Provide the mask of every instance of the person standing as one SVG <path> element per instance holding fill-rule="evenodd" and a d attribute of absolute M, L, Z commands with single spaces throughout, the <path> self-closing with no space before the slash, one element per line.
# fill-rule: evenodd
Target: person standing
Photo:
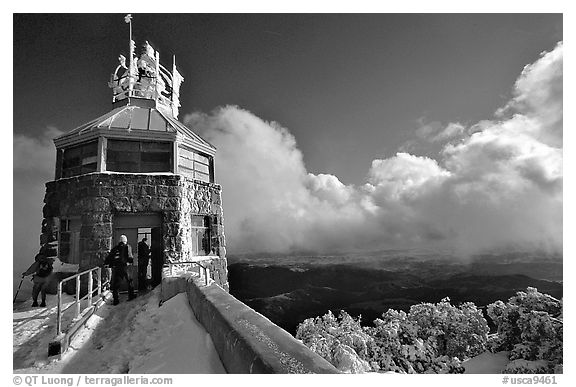
<path fill-rule="evenodd" d="M 147 270 L 149 262 L 150 249 L 147 243 L 147 239 L 145 236 L 138 244 L 138 291 L 147 291 Z"/>
<path fill-rule="evenodd" d="M 42 249 L 35 257 L 35 262 L 22 274 L 22 278 L 34 273 L 33 282 L 32 296 L 33 300 L 32 307 L 37 307 L 38 303 L 37 300 L 40 293 L 41 295 L 41 307 L 46 307 L 46 291 L 53 269 L 53 261 L 45 255 Z"/>
<path fill-rule="evenodd" d="M 120 236 L 120 241 L 109 253 L 105 260 L 104 265 L 111 267 L 112 273 L 110 281 L 110 285 L 113 296 L 113 304 L 116 305 L 119 303 L 119 296 L 118 289 L 121 282 L 125 279 L 128 285 L 128 292 L 129 296 L 128 300 L 132 300 L 135 296 L 131 278 L 127 271 L 128 264 L 133 264 L 133 258 L 131 246 L 127 242 L 127 238 L 124 234 Z"/>
<path fill-rule="evenodd" d="M 151 250 L 151 264 L 152 278 L 151 282 L 152 288 L 160 284 L 162 280 L 162 270 L 164 263 L 163 250 L 160 244 L 157 243 L 152 245 Z"/>

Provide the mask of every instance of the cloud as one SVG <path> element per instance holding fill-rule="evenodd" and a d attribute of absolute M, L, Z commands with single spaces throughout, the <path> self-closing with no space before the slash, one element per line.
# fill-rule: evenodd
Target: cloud
<path fill-rule="evenodd" d="M 420 126 L 416 129 L 415 133 L 418 138 L 425 140 L 429 140 L 433 138 L 442 128 L 442 123 L 438 121 L 433 121 L 428 123 L 424 123 L 425 121 L 423 117 L 419 119 Z"/>
<path fill-rule="evenodd" d="M 563 104 L 563 44 L 561 41 L 552 52 L 543 52 L 539 60 L 532 64 L 525 66 L 514 86 L 514 98 L 503 108 L 497 111 L 497 115 L 503 115 L 510 111 L 517 111 L 540 124 L 533 127 L 534 131 L 530 134 L 540 141 L 555 147 L 562 146 Z"/>
<path fill-rule="evenodd" d="M 183 120 L 217 147 L 216 178 L 223 187 L 225 231 L 230 252 L 287 252 L 297 250 L 324 252 L 411 247 L 453 248 L 460 252 L 471 253 L 488 249 L 512 247 L 562 249 L 562 192 L 563 188 L 562 151 L 562 43 L 522 70 L 514 86 L 511 100 L 493 116 L 470 125 L 458 123 L 429 125 L 415 135 L 443 148 L 436 159 L 403 151 L 386 158 L 375 155 L 371 164 L 366 166 L 366 183 L 357 186 L 344 184 L 334 175 L 309 173 L 293 135 L 278 123 L 265 121 L 246 110 L 233 106 L 220 107 L 209 114 L 192 112 Z M 61 133 L 56 128 L 47 128 L 40 136 L 14 135 L 14 226 L 15 268 L 27 266 L 37 250 L 44 189 L 41 183 L 53 179 L 55 154 L 52 138 Z"/>
<path fill-rule="evenodd" d="M 233 106 L 220 107 L 210 114 L 195 113 L 185 116 L 184 121 L 217 146 L 216 177 L 223 186 L 226 231 L 229 252 L 302 250 L 329 251 L 348 249 L 375 249 L 385 247 L 443 247 L 468 253 L 497 248 L 544 248 L 559 251 L 562 247 L 562 43 L 543 55 L 536 62 L 525 67 L 514 86 L 512 99 L 494 117 L 466 127 L 460 123 L 422 125 L 415 136 L 434 142 L 445 142 L 438 160 L 401 151 L 391 158 L 375 158 L 367 172 L 367 182 L 361 186 L 345 185 L 334 175 L 308 173 L 294 137 L 278 123 L 264 121 L 246 110 Z"/>
<path fill-rule="evenodd" d="M 460 123 L 456 122 L 457 123 L 450 123 L 440 132 L 434 136 L 431 140 L 434 142 L 441 142 L 449 140 L 460 137 L 464 135 L 466 131 L 466 127 Z"/>
<path fill-rule="evenodd" d="M 415 134 L 418 139 L 433 143 L 438 142 L 444 142 L 458 138 L 462 138 L 466 134 L 467 128 L 462 124 L 458 122 L 450 123 L 444 127 L 440 122 L 436 121 L 426 124 L 424 124 L 422 119 L 420 120 L 421 126 L 416 129 Z"/>

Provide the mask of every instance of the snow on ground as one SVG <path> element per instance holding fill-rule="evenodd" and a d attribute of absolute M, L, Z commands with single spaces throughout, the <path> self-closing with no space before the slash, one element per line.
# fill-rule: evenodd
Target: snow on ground
<path fill-rule="evenodd" d="M 27 299 L 31 297 L 33 285 L 32 276 L 30 276 L 23 278 L 21 277 L 21 273 L 14 273 L 13 278 L 13 296 L 16 295 L 16 303 L 20 303 Z M 20 287 L 19 291 L 18 289 L 19 285 Z"/>
<path fill-rule="evenodd" d="M 36 361 L 29 361 L 21 367 L 15 367 L 15 372 L 32 373 L 86 373 L 90 374 L 111 373 L 225 373 L 209 335 L 195 318 L 189 305 L 185 294 L 179 294 L 158 307 L 159 288 L 156 289 L 129 302 L 121 297 L 121 302 L 118 306 L 105 305 L 96 312 L 72 342 L 68 351 L 59 359 L 48 360 L 39 355 L 28 352 L 30 356 L 36 356 Z M 47 350 L 47 345 L 36 349 L 42 353 Z"/>
<path fill-rule="evenodd" d="M 56 335 L 57 298 L 48 294 L 47 301 L 47 307 L 31 307 L 32 301 L 29 299 L 13 305 L 13 367 L 15 370 L 42 365 L 48 361 L 48 343 L 53 340 Z M 75 302 L 74 296 L 63 294 L 63 309 Z M 63 325 L 70 323 L 74 317 L 72 313 L 72 309 L 70 309 L 64 314 L 62 319 Z"/>
<path fill-rule="evenodd" d="M 500 374 L 506 367 L 509 361 L 508 358 L 509 353 L 506 351 L 502 351 L 497 353 L 485 352 L 475 357 L 463 362 L 466 374 Z"/>

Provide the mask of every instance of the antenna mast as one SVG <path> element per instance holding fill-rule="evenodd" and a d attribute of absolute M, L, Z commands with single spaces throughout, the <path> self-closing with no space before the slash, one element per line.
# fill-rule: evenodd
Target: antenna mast
<path fill-rule="evenodd" d="M 134 42 L 132 38 L 132 23 L 131 25 L 132 16 L 131 14 L 127 14 L 124 19 L 127 24 L 129 24 L 129 81 L 129 95 L 133 94 L 132 93 L 134 79 L 132 78 L 135 76 L 134 65 L 134 59 L 133 61 L 134 56 L 135 46 Z"/>

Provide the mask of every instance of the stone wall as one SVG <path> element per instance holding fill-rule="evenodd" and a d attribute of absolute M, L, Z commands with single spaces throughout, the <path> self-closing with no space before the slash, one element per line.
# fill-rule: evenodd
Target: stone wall
<path fill-rule="evenodd" d="M 215 283 L 205 286 L 202 280 L 194 277 L 172 279 L 171 290 L 171 297 L 185 287 L 189 303 L 197 319 L 204 327 L 210 335 L 221 361 L 228 373 L 325 373 L 333 374 L 340 373 L 333 365 L 312 351 L 301 342 L 263 316 L 232 296 Z"/>
<path fill-rule="evenodd" d="M 112 246 L 114 216 L 119 214 L 156 213 L 161 214 L 165 263 L 191 260 L 191 214 L 210 216 L 211 247 L 214 258 L 211 262 L 214 279 L 227 289 L 227 271 L 221 200 L 221 189 L 220 185 L 201 182 L 179 175 L 103 173 L 93 173 L 84 175 L 48 182 L 44 201 L 42 229 L 40 244 L 56 241 L 59 218 L 79 217 L 81 221 L 79 256 L 80 271 L 101 264 Z"/>

